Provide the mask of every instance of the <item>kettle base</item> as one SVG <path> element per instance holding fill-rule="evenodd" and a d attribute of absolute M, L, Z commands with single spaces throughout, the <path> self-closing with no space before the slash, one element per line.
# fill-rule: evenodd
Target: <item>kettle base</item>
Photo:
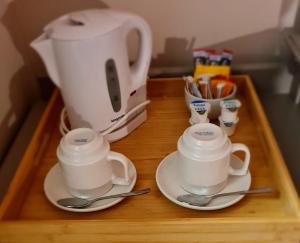
<path fill-rule="evenodd" d="M 147 113 L 146 109 L 144 110 L 129 121 L 125 124 L 119 128 L 108 134 L 104 137 L 110 142 L 113 142 L 119 140 L 124 137 L 126 136 L 143 123 L 147 118 Z"/>

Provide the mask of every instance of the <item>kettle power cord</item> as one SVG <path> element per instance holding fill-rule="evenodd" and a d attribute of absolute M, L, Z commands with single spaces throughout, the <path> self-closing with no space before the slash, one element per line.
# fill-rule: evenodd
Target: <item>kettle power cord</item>
<path fill-rule="evenodd" d="M 101 132 L 98 133 L 104 136 L 108 134 L 119 127 L 125 120 L 129 118 L 130 114 L 131 115 L 139 109 L 149 104 L 151 100 L 147 100 L 138 105 L 133 108 L 128 112 L 120 119 L 107 129 Z M 66 125 L 65 121 L 67 117 L 67 115 L 66 108 L 64 107 L 61 112 L 60 117 L 60 121 L 59 130 L 60 132 L 63 136 L 67 134 L 70 130 Z"/>

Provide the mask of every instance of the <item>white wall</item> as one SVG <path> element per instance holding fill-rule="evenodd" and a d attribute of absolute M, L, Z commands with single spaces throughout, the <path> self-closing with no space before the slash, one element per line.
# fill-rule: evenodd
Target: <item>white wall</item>
<path fill-rule="evenodd" d="M 6 27 L 3 24 L 1 20 L 0 22 L 0 90 L 0 162 L 8 144 L 16 131 L 20 121 L 24 115 L 29 103 L 28 94 L 31 90 L 26 90 L 25 80 L 21 77 L 20 72 L 24 63 L 22 56 L 16 48 Z M 0 0 L 0 19 L 6 10 L 8 1 Z"/>
<path fill-rule="evenodd" d="M 264 31 L 278 28 L 282 0 L 253 0 L 249 1 L 233 0 L 187 0 L 183 1 L 167 0 L 156 0 L 152 1 L 144 0 L 103 0 L 109 7 L 132 11 L 144 17 L 149 23 L 152 29 L 154 38 L 154 47 L 153 56 L 154 58 L 165 51 L 165 40 L 169 37 L 187 39 L 187 48 L 191 42 L 195 37 L 194 47 L 210 46 L 236 39 L 244 36 L 251 35 Z"/>
<path fill-rule="evenodd" d="M 217 48 L 228 47 L 236 50 L 236 61 L 244 61 L 270 60 L 276 58 L 279 53 L 279 34 L 282 28 L 292 26 L 294 21 L 298 0 L 189 0 L 101 0 L 17 0 L 10 6 L 8 16 L 15 19 L 18 26 L 8 26 L 13 37 L 18 40 L 18 49 L 21 49 L 26 62 L 34 69 L 34 73 L 38 76 L 45 75 L 45 71 L 39 58 L 29 46 L 30 42 L 42 32 L 42 28 L 50 21 L 65 13 L 88 8 L 113 8 L 131 11 L 145 18 L 150 25 L 153 33 L 153 60 L 152 65 L 158 66 L 191 64 L 191 48 L 212 46 Z M 130 56 L 134 58 L 136 51 L 136 39 L 131 37 Z M 23 37 L 18 36 L 20 29 Z"/>

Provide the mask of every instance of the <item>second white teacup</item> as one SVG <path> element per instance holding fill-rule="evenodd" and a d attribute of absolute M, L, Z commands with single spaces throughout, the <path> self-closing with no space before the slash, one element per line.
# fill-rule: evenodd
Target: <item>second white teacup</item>
<path fill-rule="evenodd" d="M 61 140 L 58 148 L 57 149 L 57 155 L 69 191 L 74 197 L 90 198 L 102 195 L 111 189 L 114 184 L 125 185 L 129 185 L 129 180 L 128 170 L 129 162 L 128 158 L 121 154 L 116 152 L 110 151 L 110 146 L 103 136 L 91 129 L 87 128 L 79 128 L 71 131 L 64 136 Z M 124 171 L 124 178 L 117 177 L 112 170 L 112 162 L 113 160 L 121 163 Z"/>
<path fill-rule="evenodd" d="M 228 176 L 231 175 L 241 176 L 246 175 L 250 161 L 250 151 L 246 145 L 238 143 L 232 144 L 228 137 L 220 127 L 210 123 L 200 123 L 192 126 L 186 129 L 178 141 L 177 146 L 178 152 L 177 165 L 179 182 L 183 189 L 191 193 L 202 195 L 209 195 L 214 194 L 222 190 L 226 185 Z M 230 162 L 231 154 L 236 151 L 242 151 L 245 153 L 245 157 L 243 165 L 241 169 L 235 169 L 230 166 Z"/>

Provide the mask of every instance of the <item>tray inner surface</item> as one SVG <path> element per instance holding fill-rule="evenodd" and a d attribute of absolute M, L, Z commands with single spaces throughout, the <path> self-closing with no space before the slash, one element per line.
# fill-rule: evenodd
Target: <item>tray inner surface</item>
<path fill-rule="evenodd" d="M 56 155 L 56 148 L 61 137 L 58 128 L 59 113 L 62 107 L 61 99 L 57 98 L 51 111 L 51 118 L 45 132 L 49 137 L 37 165 L 32 171 L 30 178 L 26 180 L 23 188 L 27 193 L 20 197 L 22 203 L 16 213 L 8 212 L 4 219 L 27 219 L 31 220 L 62 219 L 137 220 L 143 220 L 193 218 L 249 218 L 282 217 L 294 214 L 279 189 L 277 179 L 274 173 L 272 158 L 268 152 L 268 147 L 262 133 L 262 128 L 256 117 L 256 112 L 251 105 L 251 99 L 243 78 L 237 78 L 238 90 L 238 97 L 243 104 L 239 113 L 240 121 L 235 134 L 231 138 L 232 142 L 240 142 L 249 146 L 251 153 L 250 171 L 252 175 L 252 188 L 270 186 L 278 189 L 278 193 L 270 195 L 248 196 L 235 205 L 228 208 L 216 211 L 195 211 L 177 206 L 164 197 L 157 188 L 155 180 L 155 172 L 158 165 L 163 158 L 176 149 L 176 143 L 179 137 L 188 126 L 189 113 L 185 105 L 183 94 L 184 84 L 182 80 L 155 80 L 148 82 L 148 95 L 152 102 L 147 108 L 148 120 L 123 140 L 111 144 L 112 150 L 122 153 L 129 157 L 135 164 L 138 174 L 136 189 L 149 187 L 153 190 L 147 195 L 126 199 L 111 208 L 101 211 L 90 213 L 75 213 L 63 211 L 53 206 L 46 198 L 43 191 L 43 181 L 50 168 L 57 162 Z M 17 210 L 11 207 L 7 210 Z"/>

